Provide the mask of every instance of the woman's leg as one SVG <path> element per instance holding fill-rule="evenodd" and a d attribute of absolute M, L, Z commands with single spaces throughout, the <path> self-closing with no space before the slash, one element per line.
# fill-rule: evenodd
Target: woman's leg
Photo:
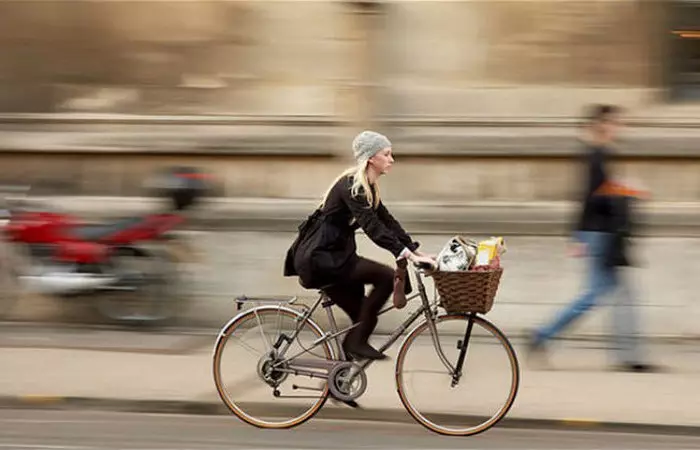
<path fill-rule="evenodd" d="M 346 349 L 360 356 L 372 359 L 380 359 L 386 357 L 367 344 L 369 337 L 376 327 L 378 320 L 377 315 L 390 296 L 393 290 L 393 284 L 394 270 L 387 266 L 364 258 L 359 258 L 352 270 L 341 283 L 326 290 L 330 298 L 350 316 L 354 323 L 360 322 L 360 325 L 349 333 L 346 339 Z M 364 298 L 364 288 L 365 284 L 371 284 L 372 288 L 368 296 Z"/>
<path fill-rule="evenodd" d="M 358 323 L 360 319 L 361 308 L 363 303 L 364 293 L 364 285 L 357 283 L 340 283 L 325 289 L 326 293 L 336 305 L 344 311 L 350 318 L 353 324 Z"/>

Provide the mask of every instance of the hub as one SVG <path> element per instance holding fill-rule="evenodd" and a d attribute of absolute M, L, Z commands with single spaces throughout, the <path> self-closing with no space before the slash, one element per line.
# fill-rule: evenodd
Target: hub
<path fill-rule="evenodd" d="M 262 356 L 258 363 L 257 371 L 261 379 L 267 384 L 272 387 L 277 387 L 287 378 L 288 373 L 284 371 L 288 366 L 284 363 L 280 363 L 275 354 L 271 352 Z"/>

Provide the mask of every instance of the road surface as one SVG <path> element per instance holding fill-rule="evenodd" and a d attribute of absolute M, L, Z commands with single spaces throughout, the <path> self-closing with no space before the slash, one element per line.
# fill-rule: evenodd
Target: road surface
<path fill-rule="evenodd" d="M 83 412 L 67 411 L 1 410 L 0 415 L 0 449 L 97 450 L 137 449 L 200 450 L 229 449 L 356 449 L 360 448 L 387 449 L 632 449 L 700 449 L 700 437 L 581 431 L 557 431 L 538 429 L 493 429 L 481 435 L 465 438 L 444 437 L 433 434 L 419 425 L 321 420 L 313 420 L 293 430 L 260 430 L 240 422 L 235 417 L 140 414 L 87 411 Z"/>

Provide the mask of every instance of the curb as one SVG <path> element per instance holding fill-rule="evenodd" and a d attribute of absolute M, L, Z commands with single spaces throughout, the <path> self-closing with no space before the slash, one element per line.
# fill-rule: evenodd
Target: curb
<path fill-rule="evenodd" d="M 199 401 L 161 400 L 133 400 L 129 399 L 26 395 L 22 396 L 0 396 L 0 409 L 83 410 L 140 413 L 205 415 L 231 415 L 232 419 L 237 420 L 222 403 Z M 680 425 L 624 422 L 609 422 L 584 419 L 548 419 L 513 417 L 505 417 L 495 427 L 513 429 L 540 429 L 570 431 L 589 431 L 682 436 L 700 436 L 700 425 Z M 420 426 L 404 409 L 389 408 L 383 409 L 354 409 L 341 406 L 324 407 L 313 419 L 346 420 L 413 424 Z M 271 403 L 257 403 L 246 406 L 252 409 L 259 408 L 268 412 L 272 410 L 280 413 L 285 406 Z M 457 418 L 456 414 L 440 414 L 443 420 Z"/>

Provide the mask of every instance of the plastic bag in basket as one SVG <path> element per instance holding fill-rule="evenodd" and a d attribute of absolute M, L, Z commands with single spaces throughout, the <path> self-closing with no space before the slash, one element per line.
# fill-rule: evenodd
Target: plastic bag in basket
<path fill-rule="evenodd" d="M 469 270 L 475 260 L 478 249 L 478 244 L 474 241 L 465 239 L 461 236 L 453 236 L 445 245 L 438 255 L 437 260 L 438 266 L 438 270 L 443 271 L 465 271 Z"/>

